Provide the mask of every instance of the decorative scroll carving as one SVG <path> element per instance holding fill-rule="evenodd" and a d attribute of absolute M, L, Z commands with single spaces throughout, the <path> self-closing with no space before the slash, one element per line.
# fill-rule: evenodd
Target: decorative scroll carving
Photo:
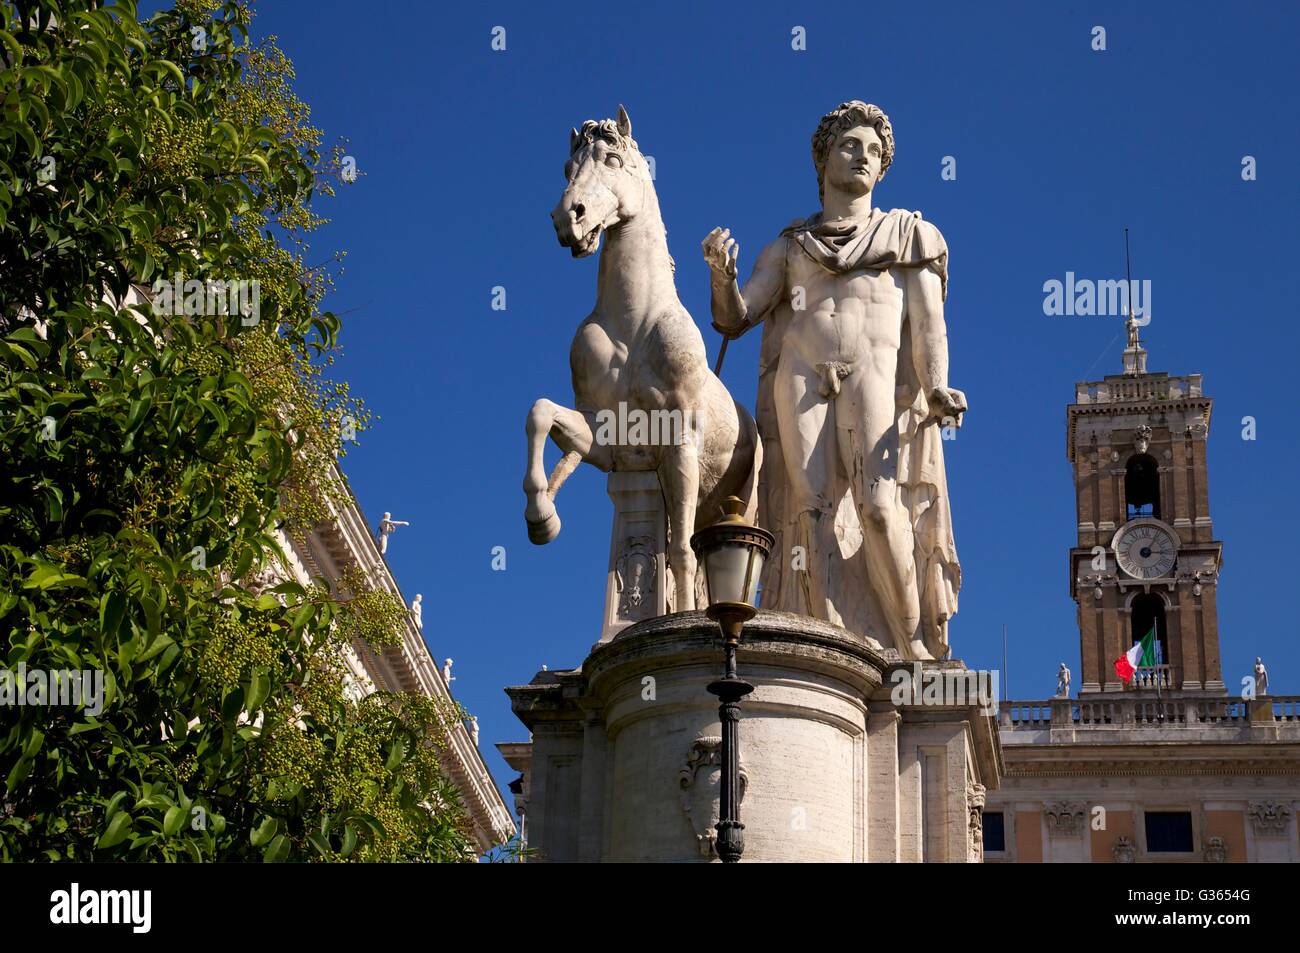
<path fill-rule="evenodd" d="M 716 857 L 716 807 L 706 808 L 708 815 L 704 830 L 699 829 L 695 810 L 699 789 L 696 782 L 698 772 L 702 769 L 721 768 L 721 736 L 705 736 L 696 739 L 689 748 L 685 764 L 679 773 L 680 801 L 682 812 L 697 842 L 701 856 Z M 739 767 L 739 782 L 738 802 L 743 802 L 748 784 L 748 776 L 743 761 Z"/>
<path fill-rule="evenodd" d="M 1209 837 L 1203 850 L 1203 859 L 1205 863 L 1222 863 L 1226 862 L 1227 852 L 1226 844 L 1223 838 L 1216 836 Z"/>
<path fill-rule="evenodd" d="M 1061 836 L 1078 836 L 1084 828 L 1085 811 L 1082 804 L 1075 802 L 1056 802 L 1045 805 L 1044 811 L 1049 833 Z"/>
<path fill-rule="evenodd" d="M 1248 811 L 1255 834 L 1261 836 L 1281 836 L 1285 834 L 1288 828 L 1293 808 L 1286 804 L 1273 801 L 1261 801 L 1259 802 L 1250 802 Z"/>
<path fill-rule="evenodd" d="M 1112 856 L 1115 863 L 1134 863 L 1136 853 L 1134 845 L 1131 839 L 1125 836 L 1121 836 L 1116 839 L 1112 849 Z"/>

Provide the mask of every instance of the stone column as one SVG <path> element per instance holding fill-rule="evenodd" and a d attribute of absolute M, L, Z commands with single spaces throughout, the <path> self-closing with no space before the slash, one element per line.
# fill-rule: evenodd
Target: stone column
<path fill-rule="evenodd" d="M 899 763 L 899 728 L 901 717 L 896 707 L 886 700 L 870 703 L 867 727 L 868 767 L 867 790 L 867 861 L 872 862 L 895 862 L 900 858 Z"/>

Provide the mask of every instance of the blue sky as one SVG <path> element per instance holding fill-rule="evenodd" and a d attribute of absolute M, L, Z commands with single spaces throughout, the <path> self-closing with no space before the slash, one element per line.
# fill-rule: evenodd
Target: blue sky
<path fill-rule="evenodd" d="M 598 634 L 611 516 L 604 475 L 584 466 L 559 496 L 564 532 L 548 547 L 531 546 L 523 522 L 524 415 L 539 395 L 570 404 L 568 345 L 595 297 L 596 259 L 575 262 L 557 243 L 548 214 L 561 194 L 569 127 L 628 108 L 642 152 L 652 155 L 680 293 L 716 356 L 700 240 L 716 224 L 740 237 L 742 274 L 780 228 L 818 207 L 808 139 L 820 115 L 847 98 L 877 102 L 891 116 L 899 147 L 876 204 L 920 210 L 945 233 L 951 252 L 948 307 L 952 385 L 967 392 L 972 411 L 946 454 L 964 586 L 950 639 L 970 667 L 1001 667 L 1003 623 L 1009 628 L 1011 696 L 1049 697 L 1061 659 L 1077 674 L 1079 649 L 1066 554 L 1076 535 L 1064 422 L 1075 382 L 1120 372 L 1121 324 L 1117 318 L 1044 316 L 1042 283 L 1070 272 L 1097 279 L 1123 277 L 1123 227 L 1131 228 L 1134 278 L 1152 280 L 1151 370 L 1201 374 L 1216 403 L 1210 437 L 1211 509 L 1226 558 L 1219 590 L 1225 681 L 1237 685 L 1259 653 L 1269 665 L 1275 692 L 1299 691 L 1300 654 L 1285 594 L 1295 585 L 1286 544 L 1300 529 L 1291 501 L 1297 463 L 1290 364 L 1298 354 L 1291 282 L 1297 250 L 1297 89 L 1293 47 L 1300 17 L 1280 5 L 1130 4 L 618 4 L 547 9 L 542 4 L 357 4 L 351 0 L 263 0 L 254 31 L 275 34 L 298 68 L 296 87 L 329 137 L 346 136 L 364 177 L 321 208 L 333 221 L 315 244 L 321 258 L 337 247 L 349 252 L 331 307 L 346 315 L 341 373 L 382 418 L 344 465 L 371 522 L 387 510 L 413 524 L 394 535 L 387 558 L 407 596 L 424 593 L 426 637 L 436 658 L 455 658 L 455 694 L 481 721 L 483 754 L 502 785 L 513 776 L 492 745 L 527 738 L 501 687 L 528 681 L 540 666 L 575 667 Z M 753 407 L 757 334 L 730 347 L 723 381 Z M 493 286 L 507 288 L 507 311 L 490 309 Z M 506 51 L 490 49 L 492 27 L 506 27 Z M 1244 155 L 1256 157 L 1258 180 L 1242 181 Z M 1243 416 L 1257 418 L 1258 439 L 1241 439 Z M 806 28 L 807 51 L 791 50 L 793 27 Z M 494 546 L 506 547 L 506 571 L 491 570 Z M 943 157 L 956 158 L 957 179 L 940 178 Z M 1106 51 L 1090 49 L 1096 25 L 1106 28 Z"/>

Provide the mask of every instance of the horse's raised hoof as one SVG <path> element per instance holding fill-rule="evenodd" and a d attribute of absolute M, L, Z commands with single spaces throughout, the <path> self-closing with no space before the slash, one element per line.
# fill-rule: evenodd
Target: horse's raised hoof
<path fill-rule="evenodd" d="M 561 522 L 557 512 L 553 511 L 550 515 L 539 521 L 527 520 L 528 536 L 531 542 L 538 545 L 544 545 L 555 539 L 559 534 L 561 527 Z"/>

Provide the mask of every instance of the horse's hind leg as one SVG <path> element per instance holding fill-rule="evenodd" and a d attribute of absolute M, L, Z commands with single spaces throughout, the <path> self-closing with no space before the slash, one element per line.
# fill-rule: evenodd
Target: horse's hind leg
<path fill-rule="evenodd" d="M 612 468 L 612 455 L 609 447 L 600 446 L 594 441 L 593 417 L 543 398 L 535 402 L 527 418 L 528 465 L 523 484 L 527 500 L 525 515 L 530 540 L 539 545 L 551 542 L 559 533 L 561 525 L 553 500 L 560 486 L 581 460 L 607 471 Z M 549 435 L 565 454 L 548 482 L 544 461 L 545 443 Z"/>
<path fill-rule="evenodd" d="M 700 481 L 700 467 L 695 442 L 691 441 L 671 447 L 657 471 L 667 508 L 667 518 L 669 535 L 668 554 L 674 582 L 675 596 L 674 610 L 680 612 L 695 609 L 696 558 L 689 542 L 694 530 Z"/>

